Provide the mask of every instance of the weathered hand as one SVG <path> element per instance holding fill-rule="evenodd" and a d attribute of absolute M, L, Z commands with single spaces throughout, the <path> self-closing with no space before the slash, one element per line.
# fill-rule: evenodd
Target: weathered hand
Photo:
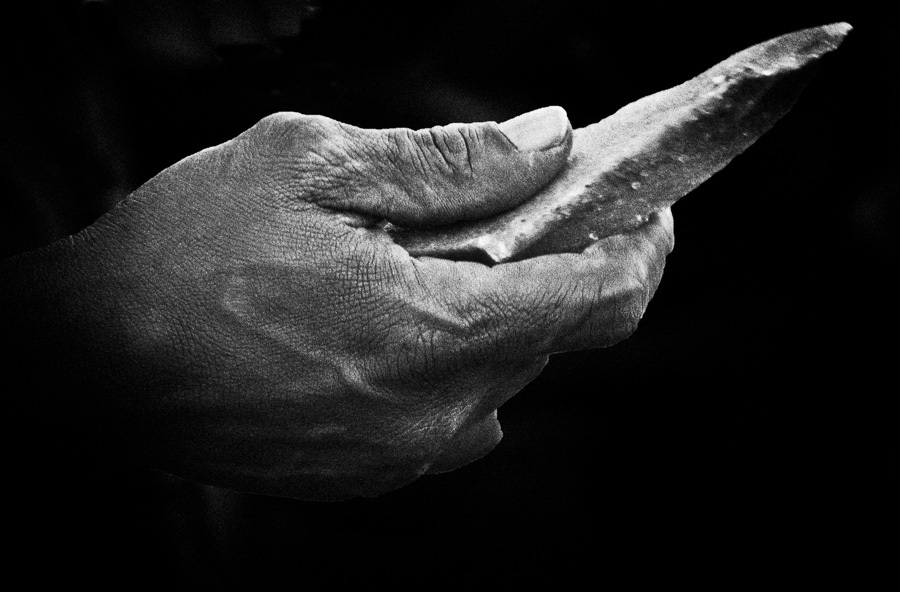
<path fill-rule="evenodd" d="M 673 243 L 671 212 L 666 211 L 635 232 L 600 241 L 581 254 L 554 255 L 490 267 L 474 263 L 411 257 L 377 225 L 383 220 L 414 228 L 480 218 L 507 209 L 528 198 L 560 170 L 571 146 L 571 129 L 562 109 L 547 108 L 505 124 L 454 125 L 426 130 L 363 130 L 322 117 L 283 113 L 270 116 L 234 139 L 184 159 L 147 182 L 119 206 L 67 243 L 77 254 L 73 268 L 91 294 L 80 306 L 76 295 L 68 317 L 87 330 L 79 345 L 98 394 L 97 411 L 116 445 L 153 466 L 199 481 L 246 491 L 310 499 L 333 499 L 375 495 L 404 485 L 427 471 L 450 470 L 488 452 L 501 438 L 495 410 L 538 375 L 552 352 L 611 345 L 632 333 L 661 277 L 665 258 Z"/>

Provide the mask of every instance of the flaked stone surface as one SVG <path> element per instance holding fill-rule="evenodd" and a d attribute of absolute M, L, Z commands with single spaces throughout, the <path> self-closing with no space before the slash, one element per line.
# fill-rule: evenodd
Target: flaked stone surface
<path fill-rule="evenodd" d="M 600 122 L 574 131 L 572 152 L 562 172 L 533 198 L 512 210 L 481 221 L 425 231 L 389 228 L 394 240 L 413 255 L 498 263 L 551 253 L 580 252 L 596 240 L 633 229 L 644 223 L 652 213 L 668 207 L 716 173 L 752 144 L 791 109 L 822 56 L 838 47 L 852 27 L 844 22 L 792 32 L 741 51 L 685 83 L 635 101 Z"/>

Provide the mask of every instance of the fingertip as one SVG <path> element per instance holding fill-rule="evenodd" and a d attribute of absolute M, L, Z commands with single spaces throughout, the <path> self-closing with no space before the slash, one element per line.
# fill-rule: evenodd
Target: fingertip
<path fill-rule="evenodd" d="M 674 225 L 674 217 L 670 207 L 668 207 L 658 213 L 664 229 L 667 242 L 667 253 L 671 253 L 674 249 L 675 244 Z"/>
<path fill-rule="evenodd" d="M 611 252 L 625 252 L 633 250 L 643 251 L 651 247 L 657 252 L 661 251 L 666 254 L 672 251 L 674 247 L 674 219 L 670 208 L 666 208 L 650 214 L 645 222 L 633 230 L 609 236 L 594 243 L 584 250 L 584 254 L 591 254 L 598 251 Z M 665 249 L 660 249 L 660 245 L 664 245 Z"/>
<path fill-rule="evenodd" d="M 510 145 L 513 151 L 505 156 L 515 162 L 514 168 L 518 169 L 516 182 L 524 184 L 517 190 L 521 197 L 530 197 L 559 174 L 566 164 L 573 145 L 574 133 L 566 112 L 561 106 L 549 106 L 523 114 L 493 126 Z"/>
<path fill-rule="evenodd" d="M 638 229 L 638 232 L 642 234 L 644 239 L 654 245 L 658 251 L 662 251 L 666 255 L 674 249 L 674 220 L 670 207 L 665 209 L 652 213 L 647 223 Z M 665 247 L 660 249 L 660 245 Z"/>
<path fill-rule="evenodd" d="M 538 151 L 561 147 L 566 141 L 571 139 L 572 129 L 566 112 L 561 106 L 548 106 L 518 116 L 498 124 L 500 130 L 520 151 Z"/>
<path fill-rule="evenodd" d="M 529 112 L 500 123 L 491 123 L 488 129 L 494 132 L 494 140 L 488 143 L 492 146 L 486 170 L 491 172 L 484 178 L 493 180 L 485 193 L 491 196 L 491 201 L 499 206 L 497 212 L 516 206 L 533 196 L 557 176 L 566 166 L 573 145 L 574 133 L 565 110 L 558 106 L 549 106 Z"/>

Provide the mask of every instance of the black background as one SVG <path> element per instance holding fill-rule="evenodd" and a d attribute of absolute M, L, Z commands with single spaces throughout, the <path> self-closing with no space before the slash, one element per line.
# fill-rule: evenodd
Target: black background
<path fill-rule="evenodd" d="M 636 3 L 478 1 L 390 7 L 383 4 L 299 3 L 299 30 L 272 27 L 277 2 L 56 2 L 14 19 L 3 91 L 3 251 L 8 254 L 45 244 L 85 226 L 151 175 L 191 153 L 233 137 L 273 110 L 319 113 L 363 127 L 424 127 L 456 121 L 501 120 L 551 103 L 565 107 L 575 128 L 592 123 L 632 100 L 681 82 L 742 48 L 794 29 L 847 20 L 855 28 L 840 50 L 827 59 L 793 111 L 746 153 L 675 206 L 676 242 L 661 286 L 635 336 L 611 349 L 555 355 L 543 374 L 499 411 L 506 437 L 491 455 L 451 474 L 429 476 L 382 498 L 323 504 L 236 494 L 126 467 L 95 467 L 87 458 L 76 476 L 51 466 L 36 509 L 25 506 L 17 560 L 38 579 L 62 574 L 73 581 L 258 588 L 352 581 L 419 585 L 564 582 L 603 584 L 836 581 L 862 582 L 896 561 L 900 533 L 896 397 L 898 222 L 900 187 L 900 43 L 886 16 L 849 2 L 844 8 L 787 8 L 780 3 L 729 4 L 714 11 L 685 5 L 669 11 Z"/>

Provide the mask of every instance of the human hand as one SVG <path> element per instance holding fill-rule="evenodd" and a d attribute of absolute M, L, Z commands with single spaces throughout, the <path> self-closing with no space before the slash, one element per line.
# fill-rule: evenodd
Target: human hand
<path fill-rule="evenodd" d="M 268 117 L 234 139 L 184 159 L 147 182 L 119 206 L 74 238 L 78 272 L 92 288 L 92 300 L 71 313 L 92 329 L 81 345 L 99 395 L 97 413 L 127 455 L 186 478 L 245 491 L 309 499 L 333 499 L 376 495 L 408 483 L 424 473 L 454 469 L 490 451 L 501 438 L 496 409 L 538 375 L 552 352 L 612 345 L 633 332 L 661 278 L 665 257 L 673 245 L 671 212 L 663 212 L 635 232 L 599 241 L 582 253 L 554 255 L 494 266 L 410 256 L 379 227 L 382 220 L 408 227 L 425 227 L 485 217 L 524 202 L 559 171 L 571 146 L 571 129 L 562 109 L 547 108 L 504 124 L 484 123 L 419 130 L 363 130 L 322 117 L 283 113 Z"/>

